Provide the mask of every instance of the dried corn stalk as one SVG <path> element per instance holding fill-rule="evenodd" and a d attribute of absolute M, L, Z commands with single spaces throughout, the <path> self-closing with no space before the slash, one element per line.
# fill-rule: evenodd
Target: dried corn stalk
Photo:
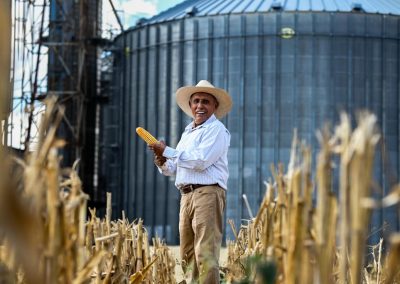
<path fill-rule="evenodd" d="M 1 283 L 139 283 L 161 283 L 153 279 L 155 267 L 169 267 L 162 272 L 165 279 L 174 279 L 174 274 L 168 254 L 168 248 L 159 241 L 159 245 L 151 252 L 147 233 L 142 221 L 129 223 L 126 219 L 111 221 L 111 194 L 107 195 L 107 213 L 104 219 L 97 218 L 95 209 L 90 209 L 90 217 L 86 216 L 88 196 L 82 191 L 82 185 L 76 170 L 77 162 L 69 169 L 60 169 L 57 149 L 65 144 L 56 138 L 56 129 L 63 116 L 63 108 L 57 105 L 55 97 L 46 101 L 47 108 L 39 132 L 39 149 L 23 159 L 12 158 L 0 147 L 0 169 L 4 176 L 0 181 L 0 224 L 3 233 L 1 241 L 0 258 Z M 16 166 L 23 175 L 23 179 L 12 174 L 11 169 L 15 170 Z"/>
<path fill-rule="evenodd" d="M 272 168 L 273 181 L 266 182 L 266 192 L 256 217 L 247 224 L 241 226 L 239 233 L 234 230 L 235 240 L 228 243 L 228 256 L 227 279 L 228 283 L 239 281 L 261 283 L 362 283 L 391 283 L 399 280 L 398 265 L 398 237 L 392 239 L 392 248 L 387 258 L 382 255 L 382 245 L 378 246 L 378 256 L 374 256 L 373 269 L 366 269 L 364 263 L 367 231 L 371 209 L 375 207 L 392 205 L 400 201 L 398 185 L 381 203 L 371 198 L 372 169 L 376 145 L 380 137 L 376 129 L 376 116 L 362 112 L 359 118 L 357 128 L 352 131 L 349 117 L 343 114 L 339 125 L 332 136 L 327 129 L 317 134 L 321 147 L 317 161 L 315 182 L 311 180 L 311 151 L 294 139 L 288 171 L 284 173 L 282 164 L 277 169 Z M 336 155 L 340 158 L 339 179 L 339 189 L 334 190 L 332 183 L 333 159 Z M 247 261 L 261 255 L 257 267 L 245 265 Z M 317 192 L 315 206 L 312 201 L 314 186 Z M 333 192 L 339 192 L 340 200 L 339 204 Z"/>

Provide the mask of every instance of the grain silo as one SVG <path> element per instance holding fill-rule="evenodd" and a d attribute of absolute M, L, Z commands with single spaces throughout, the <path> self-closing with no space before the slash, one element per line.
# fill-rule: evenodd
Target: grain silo
<path fill-rule="evenodd" d="M 232 112 L 223 120 L 232 136 L 229 158 L 230 174 L 226 217 L 238 222 L 249 217 L 242 201 L 242 194 L 246 194 L 255 212 L 264 192 L 263 181 L 270 176 L 270 163 L 288 162 L 293 129 L 297 127 L 299 137 L 309 143 L 315 152 L 319 148 L 314 134 L 326 121 L 337 122 L 341 109 L 353 114 L 357 110 L 367 108 L 377 114 L 384 136 L 384 141 L 376 159 L 375 178 L 384 190 L 376 196 L 386 194 L 390 185 L 399 178 L 400 158 L 399 152 L 400 38 L 400 2 L 393 0 L 330 1 L 326 0 L 297 1 L 237 0 L 188 0 L 148 20 L 142 20 L 114 40 L 116 45 L 113 84 L 109 107 L 104 110 L 103 133 L 102 185 L 113 192 L 115 212 L 125 211 L 130 218 L 144 218 L 152 233 L 157 233 L 171 243 L 178 241 L 178 217 L 179 195 L 172 181 L 158 174 L 146 145 L 135 136 L 135 127 L 142 126 L 174 147 L 184 127 L 189 121 L 176 105 L 174 95 L 177 88 L 184 85 L 193 85 L 201 79 L 207 79 L 216 86 L 227 89 L 233 98 L 234 104 Z M 378 229 L 386 222 L 389 230 L 399 230 L 399 214 L 394 207 L 377 212 L 373 217 L 373 228 Z M 226 235 L 231 235 L 229 227 Z"/>

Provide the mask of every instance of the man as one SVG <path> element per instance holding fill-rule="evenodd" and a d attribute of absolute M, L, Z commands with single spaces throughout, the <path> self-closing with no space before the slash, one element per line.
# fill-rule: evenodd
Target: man
<path fill-rule="evenodd" d="M 232 107 L 232 99 L 225 90 L 216 88 L 206 80 L 202 80 L 195 86 L 190 86 L 179 88 L 176 93 L 176 99 L 178 106 L 188 115 L 194 119 L 185 129 L 176 149 L 166 146 L 164 141 L 148 146 L 155 154 L 155 163 L 161 173 L 167 176 L 176 175 L 175 185 L 181 191 L 180 218 L 179 222 L 180 242 L 180 250 L 182 261 L 182 267 L 185 273 L 188 267 L 192 267 L 192 279 L 201 283 L 212 284 L 219 284 L 219 253 L 222 239 L 223 217 L 223 212 L 225 208 L 225 193 L 227 189 L 228 171 L 228 165 L 227 154 L 230 143 L 230 133 L 218 119 L 226 115 Z"/>

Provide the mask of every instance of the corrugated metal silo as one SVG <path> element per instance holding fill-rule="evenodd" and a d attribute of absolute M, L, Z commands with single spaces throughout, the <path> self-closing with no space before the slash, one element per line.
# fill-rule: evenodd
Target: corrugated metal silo
<path fill-rule="evenodd" d="M 399 27 L 400 3 L 393 1 L 360 1 L 356 2 L 338 1 L 255 1 L 189 0 L 137 25 L 119 36 L 114 43 L 121 49 L 116 55 L 114 78 L 115 86 L 112 100 L 115 104 L 107 111 L 110 121 L 103 126 L 110 130 L 104 133 L 111 145 L 104 145 L 104 150 L 114 143 L 117 149 L 112 150 L 115 159 L 103 169 L 108 173 L 106 183 L 113 184 L 116 212 L 125 209 L 129 217 L 143 217 L 150 230 L 166 238 L 169 243 L 177 242 L 179 195 L 172 180 L 161 176 L 154 167 L 151 154 L 135 135 L 135 127 L 142 126 L 175 147 L 184 127 L 189 121 L 179 109 L 174 100 L 175 90 L 184 85 L 194 85 L 201 79 L 207 79 L 216 86 L 227 89 L 233 98 L 234 104 L 232 111 L 223 121 L 231 132 L 232 138 L 229 156 L 230 174 L 226 215 L 238 224 L 242 218 L 249 218 L 241 197 L 245 192 L 252 208 L 257 209 L 264 192 L 263 181 L 270 177 L 270 163 L 288 162 L 293 131 L 297 127 L 299 137 L 310 144 L 315 152 L 319 148 L 314 134 L 326 121 L 337 122 L 340 109 L 354 114 L 356 110 L 366 108 L 377 114 L 385 139 L 384 154 L 378 154 L 375 177 L 387 193 L 390 184 L 399 177 L 399 152 L 400 34 Z M 390 230 L 399 230 L 399 215 L 396 209 L 386 209 L 372 216 L 374 228 L 380 228 L 384 221 L 390 223 Z M 226 234 L 231 235 L 229 227 Z"/>

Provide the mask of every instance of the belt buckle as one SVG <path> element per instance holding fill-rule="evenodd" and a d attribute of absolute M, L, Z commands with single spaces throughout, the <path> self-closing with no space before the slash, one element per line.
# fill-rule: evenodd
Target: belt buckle
<path fill-rule="evenodd" d="M 182 194 L 186 194 L 194 191 L 195 189 L 193 185 L 192 184 L 188 184 L 188 185 L 183 186 L 180 190 Z"/>
<path fill-rule="evenodd" d="M 192 184 L 189 184 L 184 187 L 184 191 L 185 193 L 189 193 L 194 191 L 194 188 Z"/>

